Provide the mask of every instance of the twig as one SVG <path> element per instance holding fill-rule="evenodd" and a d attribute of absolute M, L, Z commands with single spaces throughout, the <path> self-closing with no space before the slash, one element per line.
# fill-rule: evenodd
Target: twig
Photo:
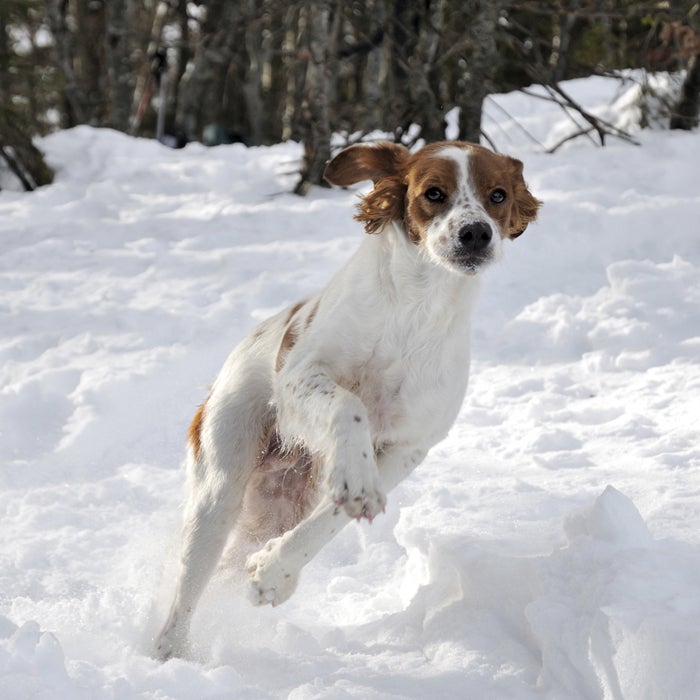
<path fill-rule="evenodd" d="M 556 144 L 545 151 L 550 154 L 555 152 L 565 143 L 576 138 L 580 136 L 589 134 L 593 130 L 593 126 L 589 126 L 562 139 Z"/>
<path fill-rule="evenodd" d="M 0 145 L 0 154 L 13 174 L 19 179 L 25 191 L 33 191 L 36 187 L 36 183 L 34 183 L 29 173 L 24 170 L 19 161 L 10 150 Z"/>
<path fill-rule="evenodd" d="M 514 122 L 515 126 L 519 129 L 534 143 L 544 149 L 544 145 L 533 135 L 516 119 L 501 105 L 490 96 L 487 96 L 487 102 L 493 105 L 505 115 Z"/>
<path fill-rule="evenodd" d="M 488 143 L 491 148 L 494 152 L 498 153 L 499 151 L 496 145 L 495 144 L 485 131 L 483 129 L 479 131 L 482 138 L 483 137 Z"/>

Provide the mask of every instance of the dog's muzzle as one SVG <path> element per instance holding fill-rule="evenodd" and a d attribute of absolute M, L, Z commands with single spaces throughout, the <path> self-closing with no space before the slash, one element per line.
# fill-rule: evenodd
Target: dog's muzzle
<path fill-rule="evenodd" d="M 473 271 L 492 258 L 491 243 L 493 235 L 492 228 L 488 223 L 481 221 L 475 221 L 461 227 L 458 233 L 458 242 L 454 250 L 454 262 L 462 268 L 468 271 Z"/>
<path fill-rule="evenodd" d="M 458 252 L 462 255 L 477 255 L 482 254 L 489 245 L 492 239 L 492 231 L 491 227 L 488 223 L 481 221 L 476 221 L 463 226 L 458 232 L 459 245 Z"/>

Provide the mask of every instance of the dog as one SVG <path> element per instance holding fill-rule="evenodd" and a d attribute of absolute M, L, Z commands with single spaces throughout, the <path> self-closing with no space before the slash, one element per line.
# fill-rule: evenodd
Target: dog
<path fill-rule="evenodd" d="M 188 436 L 188 494 L 182 535 L 181 570 L 169 616 L 155 643 L 155 656 L 161 660 L 188 654 L 188 633 L 195 606 L 219 561 L 233 530 L 257 549 L 244 560 L 255 604 L 280 605 L 293 594 L 302 569 L 350 519 L 372 521 L 385 507 L 386 495 L 422 462 L 430 448 L 445 437 L 457 417 L 466 392 L 470 357 L 470 323 L 483 269 L 500 257 L 503 241 L 520 236 L 537 215 L 540 203 L 525 186 L 522 162 L 471 143 L 448 141 L 429 145 L 414 153 L 392 142 L 347 147 L 328 162 L 324 176 L 330 184 L 345 187 L 370 179 L 375 187 L 361 199 L 356 217 L 369 233 L 353 256 L 322 291 L 266 320 L 233 350 L 192 422 Z"/>

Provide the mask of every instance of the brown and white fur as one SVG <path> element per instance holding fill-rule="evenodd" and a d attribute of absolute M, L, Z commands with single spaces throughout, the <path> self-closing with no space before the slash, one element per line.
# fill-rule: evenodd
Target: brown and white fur
<path fill-rule="evenodd" d="M 184 522 L 180 573 L 172 609 L 156 642 L 155 655 L 162 659 L 186 654 L 188 629 L 195 606 L 219 560 L 232 530 L 256 543 L 258 550 L 245 561 L 255 603 L 278 605 L 295 591 L 300 571 L 351 518 L 371 520 L 384 510 L 386 494 L 413 471 L 434 444 L 444 438 L 455 420 L 466 392 L 470 354 L 470 322 L 482 268 L 499 258 L 503 239 L 518 237 L 537 214 L 539 203 L 525 187 L 521 162 L 466 142 L 441 142 L 412 154 L 404 147 L 389 143 L 349 146 L 329 162 L 325 176 L 331 184 L 346 186 L 371 178 L 375 188 L 362 199 L 357 217 L 368 233 L 358 250 L 322 291 L 265 321 L 233 350 L 191 425 L 188 452 L 189 490 Z"/>

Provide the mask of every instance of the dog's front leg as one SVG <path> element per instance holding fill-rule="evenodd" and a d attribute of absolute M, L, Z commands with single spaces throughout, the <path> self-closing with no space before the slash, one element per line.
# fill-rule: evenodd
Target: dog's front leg
<path fill-rule="evenodd" d="M 350 517 L 359 519 L 365 517 L 371 520 L 384 509 L 385 497 L 379 482 L 379 476 L 366 408 L 358 397 L 335 382 L 322 365 L 307 365 L 282 370 L 277 377 L 276 396 L 278 428 L 284 442 L 289 445 L 302 444 L 310 453 L 322 456 L 324 465 L 324 485 L 336 508 L 342 508 Z"/>
<path fill-rule="evenodd" d="M 295 590 L 301 570 L 349 521 L 346 515 L 339 511 L 333 498 L 328 494 L 306 519 L 280 537 L 271 539 L 261 550 L 248 557 L 247 566 L 251 578 L 253 603 L 277 605 L 288 599 Z M 424 458 L 427 450 L 419 448 L 405 448 L 393 447 L 380 454 L 378 461 L 381 486 L 387 493 L 409 475 Z"/>

